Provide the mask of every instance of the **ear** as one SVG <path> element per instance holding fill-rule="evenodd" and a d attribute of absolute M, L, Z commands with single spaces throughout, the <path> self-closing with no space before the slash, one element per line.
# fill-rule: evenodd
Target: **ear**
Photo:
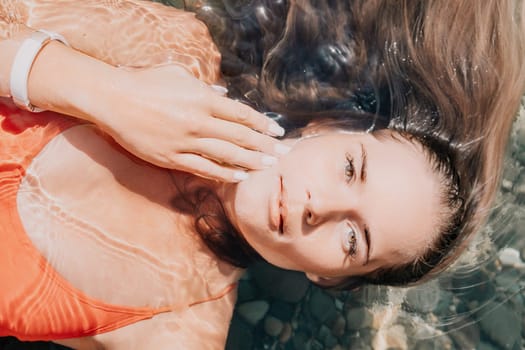
<path fill-rule="evenodd" d="M 349 277 L 325 277 L 313 274 L 307 273 L 305 273 L 307 278 L 314 283 L 320 286 L 325 287 L 330 287 L 335 286 L 339 284 L 348 278 Z"/>

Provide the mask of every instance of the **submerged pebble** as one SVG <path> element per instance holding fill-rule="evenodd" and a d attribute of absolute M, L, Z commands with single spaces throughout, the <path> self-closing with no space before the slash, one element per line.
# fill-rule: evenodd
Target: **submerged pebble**
<path fill-rule="evenodd" d="M 252 325 L 256 325 L 259 321 L 263 319 L 265 315 L 269 308 L 269 305 L 267 301 L 260 300 L 248 302 L 241 304 L 237 307 L 237 312 L 243 317 L 245 321 Z"/>
<path fill-rule="evenodd" d="M 330 296 L 319 289 L 315 287 L 310 298 L 309 307 L 313 316 L 318 320 L 322 322 L 333 320 L 337 317 L 337 310 L 334 301 Z"/>
<path fill-rule="evenodd" d="M 282 331 L 284 326 L 281 320 L 271 316 L 267 316 L 264 321 L 264 328 L 266 333 L 271 336 L 276 337 L 280 335 Z"/>
<path fill-rule="evenodd" d="M 502 349 L 512 349 L 521 347 L 521 328 L 520 324 L 521 320 L 512 309 L 503 304 L 492 301 L 487 304 L 485 309 L 489 312 L 482 314 L 481 316 L 480 326 L 492 341 Z"/>
<path fill-rule="evenodd" d="M 513 248 L 508 247 L 501 250 L 500 251 L 498 255 L 500 261 L 504 266 L 519 267 L 525 267 L 525 265 L 521 259 L 520 256 L 520 252 L 517 250 Z"/>
<path fill-rule="evenodd" d="M 349 309 L 346 314 L 346 319 L 347 329 L 352 330 L 359 330 L 365 328 L 371 327 L 373 323 L 373 315 L 368 308 L 364 307 L 358 307 Z"/>
<path fill-rule="evenodd" d="M 266 293 L 267 295 L 286 302 L 295 303 L 299 302 L 305 295 L 310 285 L 308 280 L 303 273 L 291 271 L 286 271 L 270 265 L 266 263 L 260 263 L 250 270 L 258 288 Z"/>

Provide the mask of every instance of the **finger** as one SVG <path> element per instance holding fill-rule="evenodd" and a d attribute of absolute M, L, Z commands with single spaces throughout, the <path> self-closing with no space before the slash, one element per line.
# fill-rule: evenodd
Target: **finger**
<path fill-rule="evenodd" d="M 206 138 L 219 139 L 233 144 L 249 150 L 262 152 L 271 155 L 277 156 L 285 154 L 291 149 L 282 142 L 271 137 L 260 133 L 250 128 L 243 125 L 228 121 L 219 119 L 210 119 L 207 123 L 201 126 L 200 134 L 202 138 Z"/>
<path fill-rule="evenodd" d="M 263 133 L 273 136 L 284 136 L 285 131 L 279 124 L 268 117 L 256 111 L 250 107 L 240 102 L 214 94 L 211 98 L 212 115 L 218 118 L 238 123 Z"/>
<path fill-rule="evenodd" d="M 203 157 L 197 154 L 187 153 L 180 154 L 177 154 L 173 161 L 179 165 L 175 168 L 198 176 L 223 182 L 231 182 L 233 183 L 242 181 L 248 178 L 249 176 L 247 172 L 241 169 L 230 168 Z"/>
<path fill-rule="evenodd" d="M 214 92 L 218 93 L 221 96 L 225 96 L 227 94 L 228 90 L 227 88 L 220 85 L 212 84 L 210 86 Z"/>
<path fill-rule="evenodd" d="M 241 167 L 253 170 L 267 168 L 277 163 L 278 159 L 275 157 L 256 151 L 249 150 L 238 146 L 229 142 L 217 139 L 200 139 L 194 143 L 190 152 L 197 153 L 218 162 L 231 166 Z"/>

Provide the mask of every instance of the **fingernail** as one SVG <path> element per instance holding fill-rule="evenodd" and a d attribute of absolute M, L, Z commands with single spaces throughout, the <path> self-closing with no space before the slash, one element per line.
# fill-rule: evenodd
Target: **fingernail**
<path fill-rule="evenodd" d="M 277 158 L 272 156 L 264 155 L 262 158 L 262 164 L 268 166 L 269 166 L 273 165 L 277 163 Z"/>
<path fill-rule="evenodd" d="M 276 144 L 274 148 L 275 152 L 281 155 L 287 154 L 291 149 L 292 148 L 283 144 Z"/>
<path fill-rule="evenodd" d="M 286 133 L 285 132 L 284 128 L 275 123 L 270 123 L 270 125 L 268 129 L 268 132 L 273 136 L 282 136 Z"/>
<path fill-rule="evenodd" d="M 211 84 L 211 88 L 220 94 L 223 95 L 227 94 L 228 90 L 228 89 L 222 86 L 213 84 L 212 86 Z"/>
<path fill-rule="evenodd" d="M 234 173 L 234 178 L 235 180 L 242 181 L 248 179 L 249 177 L 248 173 L 244 171 L 237 171 L 235 172 Z"/>

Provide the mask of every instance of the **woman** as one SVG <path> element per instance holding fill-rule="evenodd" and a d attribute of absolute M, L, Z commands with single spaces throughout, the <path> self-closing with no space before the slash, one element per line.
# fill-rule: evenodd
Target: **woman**
<path fill-rule="evenodd" d="M 360 276 L 410 262 L 420 257 L 439 235 L 438 231 L 453 210 L 446 199 L 450 180 L 439 169 L 437 160 L 429 161 L 421 145 L 388 134 L 372 136 L 341 133 L 340 129 L 306 129 L 314 135 L 305 135 L 275 167 L 254 173 L 239 185 L 222 185 L 193 179 L 182 173 L 173 173 L 138 162 L 89 125 L 75 125 L 53 114 L 34 116 L 15 112 L 5 105 L 2 110 L 4 130 L 2 149 L 10 151 L 2 156 L 20 165 L 2 173 L 5 182 L 2 214 L 4 247 L 2 278 L 7 291 L 2 298 L 3 332 L 22 338 L 58 340 L 101 333 L 93 339 L 107 347 L 171 346 L 175 343 L 196 349 L 204 336 L 209 347 L 222 347 L 234 298 L 233 286 L 241 271 L 218 259 L 199 239 L 198 231 L 227 244 L 221 258 L 239 263 L 255 253 L 250 247 L 268 261 L 280 267 L 305 271 L 312 280 L 325 286 L 339 284 L 349 276 Z M 242 232 L 240 237 L 227 237 L 236 230 Z M 393 243 L 387 234 L 393 234 L 400 239 Z M 384 182 L 383 173 L 389 173 L 391 181 Z M 222 217 L 219 205 L 223 206 L 227 221 Z M 303 171 L 311 174 L 309 178 L 302 177 Z M 313 159 L 305 167 L 304 158 Z M 76 348 L 77 343 L 63 342 Z M 204 318 L 210 326 L 201 325 Z M 26 175 L 20 177 L 22 167 Z"/>
<path fill-rule="evenodd" d="M 477 208 L 459 203 L 469 184 L 460 186 L 453 167 L 461 168 L 437 147 L 445 147 L 431 136 L 427 140 L 387 131 L 364 135 L 340 132 L 345 123 L 309 125 L 298 140 L 288 140 L 293 149 L 271 168 L 252 173 L 250 178 L 238 185 L 222 185 L 193 178 L 185 173 L 170 173 L 137 161 L 115 145 L 91 126 L 74 124 L 55 115 L 30 116 L 3 105 L 3 149 L 10 149 L 11 167 L 5 166 L 5 180 L 12 181 L 3 201 L 11 227 L 29 254 L 7 254 L 2 266 L 27 266 L 28 261 L 35 261 L 33 281 L 48 293 L 54 292 L 51 285 L 67 295 L 56 305 L 31 302 L 31 293 L 20 293 L 20 286 L 28 286 L 28 270 L 24 271 L 23 281 L 11 279 L 15 301 L 23 295 L 24 306 L 57 310 L 54 324 L 16 319 L 37 334 L 39 326 L 56 327 L 64 334 L 64 320 L 80 319 L 95 328 L 85 327 L 87 335 L 119 328 L 83 341 L 123 347 L 148 345 L 169 346 L 175 342 L 192 349 L 207 335 L 217 340 L 209 346 L 220 346 L 231 309 L 230 283 L 235 281 L 237 272 L 232 266 L 218 261 L 208 248 L 214 249 L 222 259 L 242 265 L 254 252 L 244 244 L 243 239 L 267 260 L 282 267 L 303 270 L 317 283 L 327 286 L 348 283 L 348 276 L 384 283 L 404 283 L 417 280 L 425 274 L 424 268 L 440 269 L 444 251 L 436 252 L 435 245 L 444 244 L 443 249 L 451 247 L 445 233 L 451 221 L 455 230 L 469 224 L 471 217 L 460 214 Z M 119 286 L 114 276 L 124 276 L 142 288 Z M 117 316 L 107 329 L 99 325 L 101 320 L 108 320 L 108 311 Z M 109 194 L 110 201 L 103 203 L 93 190 Z M 200 230 L 204 239 L 212 239 L 207 248 L 197 237 Z M 162 230 L 144 235 L 151 223 Z M 241 233 L 229 238 L 229 223 Z M 147 306 L 147 308 L 115 308 L 115 305 Z M 12 333 L 27 338 L 14 330 L 17 325 L 10 324 Z M 70 335 L 78 336 L 83 333 L 77 328 Z M 3 304 L 12 312 L 15 303 Z M 297 174 L 298 165 L 308 168 Z M 257 204 L 259 211 L 246 212 Z M 209 321 L 209 327 L 203 327 L 202 319 Z M 319 253 L 318 259 L 311 259 L 312 253 Z M 22 180 L 21 169 L 26 169 L 26 175 Z M 77 306 L 85 301 L 91 307 Z M 49 277 L 43 279 L 41 267 Z M 101 317 L 94 309 L 104 310 Z M 41 331 L 50 336 L 50 328 Z M 407 206 L 401 210 L 400 199 Z M 322 184 L 327 178 L 329 187 Z M 18 200 L 18 214 L 14 209 Z"/>

